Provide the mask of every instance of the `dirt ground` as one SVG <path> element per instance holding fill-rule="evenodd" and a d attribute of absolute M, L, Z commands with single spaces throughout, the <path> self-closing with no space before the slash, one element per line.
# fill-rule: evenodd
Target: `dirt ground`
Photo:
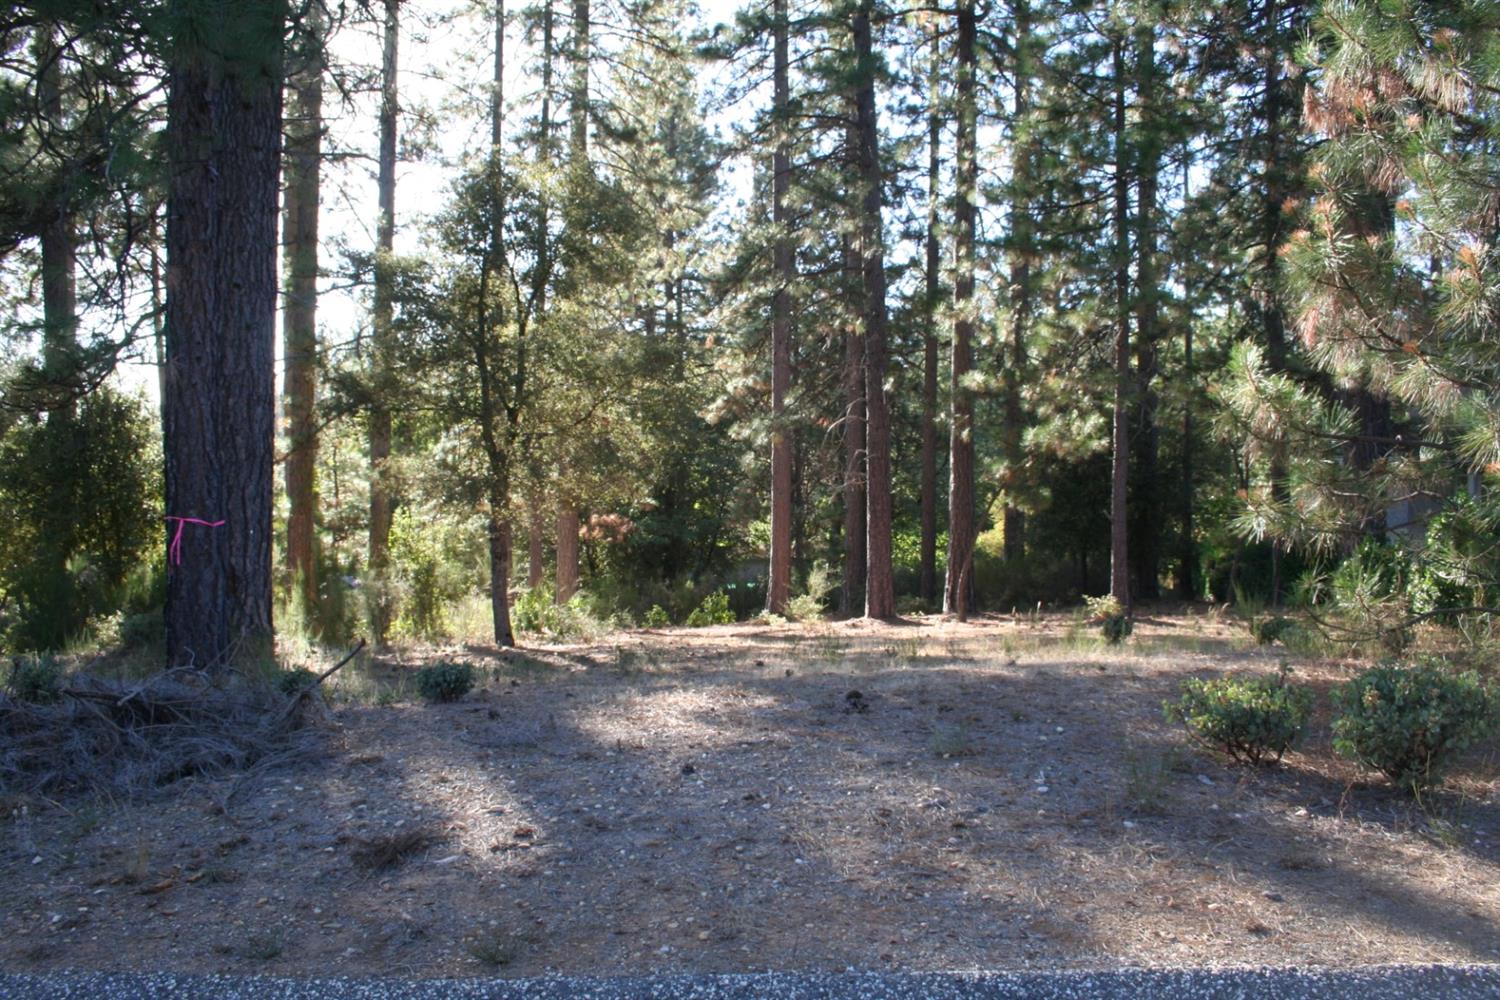
<path fill-rule="evenodd" d="M 1124 648 L 1106 649 L 1068 619 L 752 626 L 633 631 L 587 647 L 407 651 L 340 680 L 359 700 L 330 708 L 320 756 L 246 781 L 189 779 L 140 804 L 15 802 L 0 824 L 0 966 L 13 971 L 73 969 L 431 976 L 831 970 L 1500 961 L 1500 791 L 1493 744 L 1480 748 L 1422 811 L 1330 750 L 1325 698 L 1305 746 L 1271 769 L 1236 769 L 1191 746 L 1160 710 L 1184 676 L 1276 669 L 1279 649 L 1253 649 L 1242 627 L 1192 615 L 1144 621 Z M 397 690 L 419 662 L 444 654 L 484 667 L 484 683 L 459 703 L 434 706 L 370 692 Z M 1297 676 L 1325 691 L 1348 667 L 1294 660 Z"/>

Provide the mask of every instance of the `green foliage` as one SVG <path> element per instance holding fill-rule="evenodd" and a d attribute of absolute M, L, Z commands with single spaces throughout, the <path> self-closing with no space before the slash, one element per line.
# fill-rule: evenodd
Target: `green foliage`
<path fill-rule="evenodd" d="M 821 620 L 826 610 L 828 599 L 839 584 L 828 564 L 820 560 L 815 562 L 809 571 L 802 592 L 789 599 L 785 609 L 785 617 L 792 621 L 805 622 Z"/>
<path fill-rule="evenodd" d="M 54 657 L 48 653 L 36 656 L 21 656 L 13 659 L 6 686 L 13 697 L 20 701 L 42 704 L 52 704 L 61 698 L 62 682 L 62 670 Z"/>
<path fill-rule="evenodd" d="M 1188 679 L 1181 684 L 1181 700 L 1163 704 L 1167 719 L 1184 724 L 1192 738 L 1203 745 L 1223 752 L 1236 760 L 1258 764 L 1269 754 L 1277 760 L 1300 739 L 1312 704 L 1311 692 L 1288 682 L 1289 671 L 1284 667 L 1277 678 L 1222 677 L 1210 680 Z"/>
<path fill-rule="evenodd" d="M 1100 596 L 1086 596 L 1084 599 L 1087 615 L 1091 620 L 1104 621 L 1110 618 L 1118 617 L 1123 614 L 1123 607 L 1121 603 L 1115 596 L 1109 594 Z"/>
<path fill-rule="evenodd" d="M 720 624 L 732 624 L 736 619 L 730 607 L 728 595 L 723 590 L 710 593 L 703 601 L 686 619 L 685 624 L 690 627 L 703 627 Z"/>
<path fill-rule="evenodd" d="M 564 604 L 556 604 L 551 590 L 543 586 L 524 591 L 515 601 L 511 610 L 513 627 L 520 632 L 547 636 L 561 641 L 584 640 L 596 638 L 619 626 L 624 612 L 610 612 L 603 609 L 603 601 L 586 591 L 580 591 Z"/>
<path fill-rule="evenodd" d="M 473 688 L 476 682 L 475 670 L 468 664 L 449 661 L 431 664 L 420 669 L 415 676 L 415 683 L 418 693 L 426 700 L 432 702 L 452 702 L 460 699 Z"/>
<path fill-rule="evenodd" d="M 1122 614 L 1113 614 L 1104 618 L 1100 623 L 1101 634 L 1109 644 L 1117 644 L 1121 642 L 1133 632 L 1133 622 L 1131 618 Z"/>
<path fill-rule="evenodd" d="M 1385 665 L 1373 668 L 1334 690 L 1333 699 L 1337 712 L 1333 725 L 1335 752 L 1379 771 L 1398 786 L 1415 794 L 1439 782 L 1456 754 L 1494 731 L 1500 719 L 1500 696 L 1474 672 L 1455 673 L 1436 661 L 1411 666 Z"/>
<path fill-rule="evenodd" d="M 57 412 L 44 419 L 25 419 L 10 428 L 0 440 L 0 530 L 0 623 L 11 646 L 22 649 L 58 649 L 86 630 L 91 619 L 106 616 L 124 606 L 131 577 L 141 565 L 152 542 L 161 542 L 161 525 L 156 516 L 159 465 L 152 422 L 143 401 L 103 387 L 83 399 L 73 413 Z"/>
<path fill-rule="evenodd" d="M 671 617 L 660 604 L 653 604 L 644 616 L 643 625 L 648 628 L 663 628 L 671 625 Z"/>
<path fill-rule="evenodd" d="M 1251 623 L 1250 631 L 1257 643 L 1261 645 L 1267 645 L 1283 640 L 1294 630 L 1298 628 L 1296 620 L 1282 616 L 1259 619 Z"/>
<path fill-rule="evenodd" d="M 479 544 L 478 533 L 472 524 L 441 517 L 435 509 L 403 507 L 393 517 L 390 542 L 392 592 L 397 610 L 395 629 L 397 634 L 430 641 L 445 637 L 449 631 L 445 610 L 468 593 L 475 575 L 469 568 Z"/>
<path fill-rule="evenodd" d="M 291 696 L 295 695 L 318 679 L 318 673 L 312 670 L 301 667 L 283 671 L 278 677 L 276 683 L 277 690 L 284 695 Z"/>

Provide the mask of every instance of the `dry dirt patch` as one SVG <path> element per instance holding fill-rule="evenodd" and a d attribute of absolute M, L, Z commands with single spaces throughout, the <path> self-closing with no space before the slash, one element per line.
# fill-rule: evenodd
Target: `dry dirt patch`
<path fill-rule="evenodd" d="M 339 706 L 317 759 L 251 782 L 222 813 L 223 781 L 182 781 L 145 804 L 17 803 L 5 823 L 0 875 L 0 963 L 13 971 L 70 968 L 335 975 L 632 974 L 648 972 L 1143 965 L 1302 964 L 1500 960 L 1500 800 L 1487 746 L 1424 813 L 1329 753 L 1325 716 L 1304 749 L 1267 771 L 1234 770 L 1195 750 L 1160 715 L 1184 675 L 1276 668 L 1276 652 L 1251 649 L 1239 630 L 1194 617 L 1152 620 L 1122 650 L 1101 649 L 1066 620 L 987 619 L 961 626 L 922 618 L 903 625 L 743 626 L 627 633 L 592 647 L 449 651 L 485 668 L 484 684 L 461 703 Z M 1325 688 L 1343 675 L 1339 665 L 1296 663 L 1300 677 Z M 434 652 L 371 668 L 388 680 Z"/>

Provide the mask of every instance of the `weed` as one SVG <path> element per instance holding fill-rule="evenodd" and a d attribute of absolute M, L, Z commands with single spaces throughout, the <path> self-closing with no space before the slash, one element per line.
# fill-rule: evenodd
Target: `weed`
<path fill-rule="evenodd" d="M 242 958 L 265 961 L 277 958 L 284 952 L 286 943 L 284 933 L 279 930 L 251 932 L 235 950 Z"/>
<path fill-rule="evenodd" d="M 473 688 L 476 680 L 474 668 L 468 664 L 455 662 L 439 662 L 421 668 L 416 674 L 415 681 L 418 691 L 426 700 L 434 702 L 449 702 L 459 700 Z"/>
<path fill-rule="evenodd" d="M 514 963 L 525 949 L 533 940 L 531 936 L 524 933 L 517 933 L 493 926 L 483 930 L 466 940 L 466 949 L 476 960 L 489 967 L 501 967 Z"/>
<path fill-rule="evenodd" d="M 367 870 L 378 871 L 394 867 L 402 863 L 412 855 L 426 848 L 439 839 L 434 831 L 424 828 L 406 828 L 392 833 L 363 839 L 358 842 L 352 853 L 352 860 L 356 866 Z"/>
<path fill-rule="evenodd" d="M 1125 807 L 1130 811 L 1141 814 L 1157 814 L 1163 811 L 1167 801 L 1167 789 L 1172 771 L 1177 770 L 1178 761 L 1175 749 L 1147 749 L 1129 745 L 1122 753 L 1124 783 L 1123 794 Z"/>
<path fill-rule="evenodd" d="M 929 748 L 934 755 L 945 758 L 972 754 L 974 750 L 967 728 L 962 724 L 939 723 L 935 725 L 929 740 Z"/>

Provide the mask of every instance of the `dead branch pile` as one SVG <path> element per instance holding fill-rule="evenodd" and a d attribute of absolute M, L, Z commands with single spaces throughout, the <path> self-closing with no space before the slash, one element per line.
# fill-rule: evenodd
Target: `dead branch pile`
<path fill-rule="evenodd" d="M 172 669 L 141 682 L 122 682 L 81 673 L 70 676 L 57 701 L 47 704 L 24 702 L 0 693 L 0 794 L 54 795 L 78 790 L 130 798 L 188 776 L 224 774 L 293 759 L 311 750 L 317 735 L 308 725 L 316 685 L 352 658 L 362 643 L 348 657 L 291 695 L 232 673 L 212 673 L 190 668 Z"/>

